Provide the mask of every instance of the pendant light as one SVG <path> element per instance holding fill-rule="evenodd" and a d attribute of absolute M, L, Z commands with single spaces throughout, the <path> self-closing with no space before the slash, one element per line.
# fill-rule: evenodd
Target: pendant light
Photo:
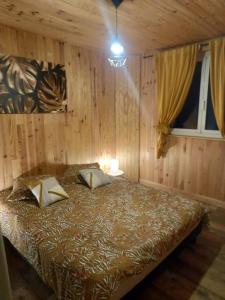
<path fill-rule="evenodd" d="M 116 9 L 116 35 L 110 48 L 110 55 L 108 58 L 108 60 L 111 66 L 114 67 L 121 67 L 125 65 L 126 61 L 126 57 L 124 53 L 124 49 L 120 42 L 119 43 L 118 34 L 118 8 L 120 4 L 121 4 L 123 0 L 112 0 L 113 3 Z"/>

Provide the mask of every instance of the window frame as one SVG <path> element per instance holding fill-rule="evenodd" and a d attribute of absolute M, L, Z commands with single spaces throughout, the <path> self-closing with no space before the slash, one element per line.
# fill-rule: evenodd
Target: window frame
<path fill-rule="evenodd" d="M 206 51 L 203 58 L 202 64 L 201 75 L 200 86 L 199 105 L 198 116 L 197 129 L 174 128 L 172 128 L 171 133 L 172 135 L 183 136 L 189 136 L 205 138 L 210 138 L 221 139 L 223 138 L 219 130 L 209 130 L 205 129 L 206 120 L 207 108 L 208 86 L 209 82 L 210 64 L 210 51 Z"/>

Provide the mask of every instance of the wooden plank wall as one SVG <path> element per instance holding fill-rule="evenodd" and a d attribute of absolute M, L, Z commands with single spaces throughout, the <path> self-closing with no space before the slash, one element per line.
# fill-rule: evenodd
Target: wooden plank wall
<path fill-rule="evenodd" d="M 116 155 L 119 160 L 121 169 L 126 171 L 127 175 L 129 179 L 136 180 L 137 176 L 139 177 L 139 125 L 140 89 L 141 61 L 139 57 L 135 57 L 131 60 L 128 59 L 125 67 L 120 69 L 116 70 L 116 137 L 117 145 L 116 149 L 117 155 Z"/>
<path fill-rule="evenodd" d="M 65 64 L 66 68 L 68 84 L 69 112 L 65 114 L 0 115 L 0 189 L 10 186 L 13 178 L 34 168 L 43 163 L 50 163 L 54 164 L 90 162 L 104 158 L 118 157 L 122 168 L 129 179 L 151 182 L 182 190 L 189 193 L 202 195 L 225 201 L 225 141 L 184 137 L 170 137 L 167 156 L 159 160 L 155 158 L 156 93 L 155 89 L 156 85 L 154 59 L 150 58 L 141 60 L 139 56 L 129 56 L 126 68 L 115 70 L 110 67 L 104 54 L 85 49 L 79 48 L 50 39 L 4 26 L 0 26 L 0 53 L 12 54 Z"/>
<path fill-rule="evenodd" d="M 140 181 L 151 182 L 164 185 L 168 187 L 178 189 L 191 194 L 197 194 L 216 199 L 225 201 L 225 140 L 204 139 L 188 137 L 180 137 L 170 136 L 168 144 L 168 151 L 166 157 L 157 160 L 155 153 L 156 99 L 156 82 L 154 58 L 142 59 L 141 90 L 141 96 L 140 105 L 141 109 L 140 122 Z"/>
<path fill-rule="evenodd" d="M 66 68 L 69 105 L 69 113 L 62 114 L 0 115 L 0 189 L 10 186 L 13 178 L 34 168 L 43 163 L 51 164 L 92 162 L 105 158 L 112 158 L 117 155 L 122 160 L 122 166 L 128 178 L 138 180 L 139 162 L 139 124 L 138 120 L 139 112 L 138 97 L 129 95 L 130 86 L 134 84 L 129 80 L 133 78 L 139 94 L 140 78 L 140 60 L 137 56 L 129 57 L 127 71 L 130 75 L 128 80 L 119 70 L 116 76 L 114 70 L 109 65 L 103 53 L 79 48 L 37 35 L 17 30 L 1 25 L 0 30 L 0 53 L 11 54 L 58 63 L 65 64 Z M 116 77 L 124 78 L 119 84 L 119 94 L 115 94 L 116 86 Z M 130 133 L 124 124 L 134 126 L 134 131 Z M 122 114 L 120 119 L 116 118 L 116 109 Z M 134 167 L 132 163 L 134 156 L 137 166 Z M 128 155 L 130 159 L 124 163 L 124 159 Z M 126 135 L 131 134 L 131 139 Z M 118 126 L 115 125 L 118 120 Z"/>

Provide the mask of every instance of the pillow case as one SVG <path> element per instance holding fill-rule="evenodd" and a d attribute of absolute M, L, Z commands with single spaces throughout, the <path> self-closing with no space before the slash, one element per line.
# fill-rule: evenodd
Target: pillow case
<path fill-rule="evenodd" d="M 68 166 L 64 172 L 60 179 L 60 182 L 63 182 L 64 184 L 71 183 L 81 183 L 79 176 L 80 172 L 79 174 L 80 170 L 81 170 L 89 168 L 93 168 L 100 169 L 100 165 L 96 162 L 97 163 L 82 164 L 78 164 L 68 165 Z"/>
<path fill-rule="evenodd" d="M 60 185 L 56 178 L 54 177 L 46 177 L 48 178 L 35 179 L 35 178 L 26 180 L 26 184 L 29 188 L 37 200 L 40 207 L 43 208 L 60 200 L 66 199 L 70 197 L 68 195 L 65 191 Z"/>
<path fill-rule="evenodd" d="M 26 184 L 26 181 L 30 179 L 34 179 L 34 178 L 38 180 L 39 179 L 49 177 L 49 175 L 38 175 L 36 176 L 20 176 L 14 179 L 13 182 L 13 187 L 12 192 L 8 195 L 7 200 L 10 201 L 15 201 L 26 200 L 35 199 L 35 197 L 29 189 Z"/>
<path fill-rule="evenodd" d="M 90 168 L 86 169 L 83 169 L 79 171 L 79 173 L 83 179 L 91 189 L 94 189 L 100 186 L 102 186 L 108 184 L 112 182 L 110 177 L 101 170 L 96 168 Z"/>

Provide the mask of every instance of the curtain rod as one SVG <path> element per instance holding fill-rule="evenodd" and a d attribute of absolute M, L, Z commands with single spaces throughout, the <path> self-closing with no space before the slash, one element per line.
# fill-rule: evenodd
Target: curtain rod
<path fill-rule="evenodd" d="M 154 57 L 153 53 L 152 55 L 144 55 L 143 58 L 146 59 L 147 58 Z"/>
<path fill-rule="evenodd" d="M 202 42 L 204 43 L 200 43 L 198 44 L 202 47 L 205 47 L 209 45 L 209 42 Z M 144 54 L 143 59 L 154 57 L 154 54 L 149 54 L 151 55 L 145 55 Z M 177 47 L 166 49 L 165 50 L 163 49 L 162 51 L 171 50 L 182 47 L 183 46 L 179 46 Z"/>

